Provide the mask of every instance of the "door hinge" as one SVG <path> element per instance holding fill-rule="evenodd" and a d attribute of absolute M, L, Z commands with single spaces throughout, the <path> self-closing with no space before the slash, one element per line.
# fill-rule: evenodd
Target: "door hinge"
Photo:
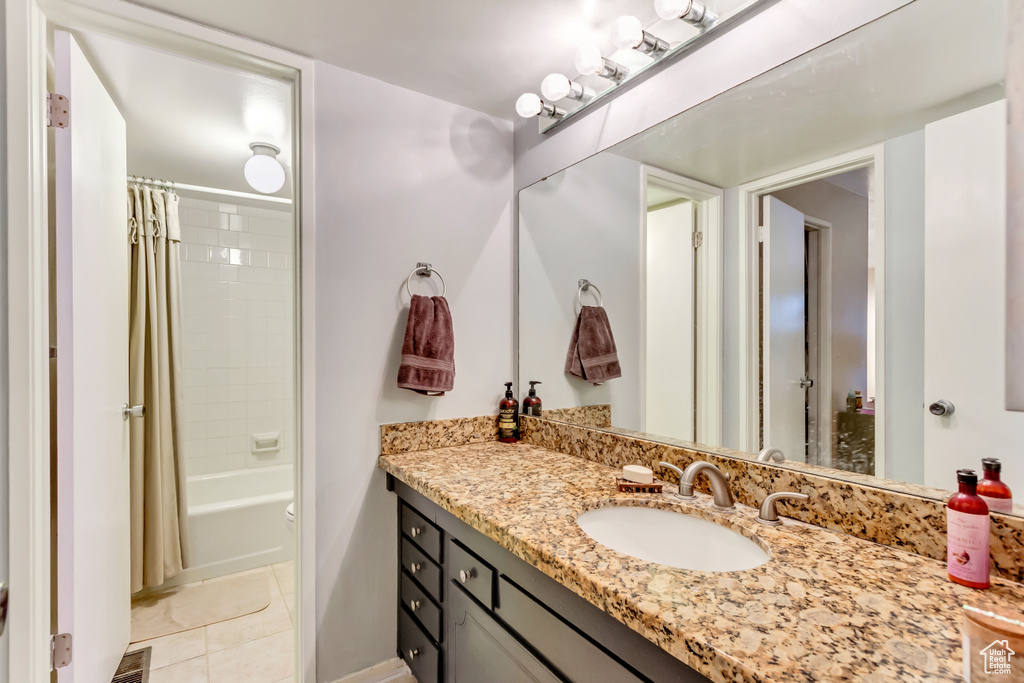
<path fill-rule="evenodd" d="M 765 240 L 765 226 L 762 225 L 758 227 L 758 242 L 762 244 Z"/>
<path fill-rule="evenodd" d="M 698 248 L 702 246 L 703 242 L 703 235 L 701 231 L 696 231 L 692 233 L 692 243 L 694 248 Z"/>
<path fill-rule="evenodd" d="M 63 95 L 47 92 L 47 127 L 67 128 L 69 124 L 70 112 L 70 105 L 67 97 Z"/>
<path fill-rule="evenodd" d="M 51 648 L 51 671 L 68 666 L 72 660 L 72 636 L 68 633 L 61 633 L 63 634 L 51 635 L 50 650 Z"/>

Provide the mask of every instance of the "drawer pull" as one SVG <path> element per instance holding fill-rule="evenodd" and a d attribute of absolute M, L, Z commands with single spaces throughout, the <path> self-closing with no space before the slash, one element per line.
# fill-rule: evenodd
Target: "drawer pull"
<path fill-rule="evenodd" d="M 420 654 L 418 649 L 410 649 L 408 652 L 409 659 L 411 660 L 415 659 L 416 656 Z"/>
<path fill-rule="evenodd" d="M 411 562 L 409 568 L 411 574 L 415 574 L 423 568 L 423 566 L 421 563 Z"/>
<path fill-rule="evenodd" d="M 413 599 L 409 601 L 410 610 L 414 612 L 421 606 L 421 601 Z"/>
<path fill-rule="evenodd" d="M 417 536 L 422 535 L 424 531 L 422 527 L 412 527 L 410 531 L 411 538 L 416 538 Z"/>
<path fill-rule="evenodd" d="M 468 582 L 468 580 L 473 578 L 477 575 L 475 569 L 471 568 L 467 570 L 460 570 L 459 575 L 460 581 L 464 584 Z"/>

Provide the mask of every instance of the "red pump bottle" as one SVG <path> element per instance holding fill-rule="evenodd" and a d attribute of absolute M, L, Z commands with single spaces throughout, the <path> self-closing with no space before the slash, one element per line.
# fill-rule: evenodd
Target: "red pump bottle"
<path fill-rule="evenodd" d="M 988 506 L 977 494 L 977 473 L 972 469 L 959 469 L 957 473 L 959 491 L 951 496 L 947 504 L 947 564 L 948 578 L 953 582 L 973 588 L 986 589 L 990 587 L 990 575 L 989 530 L 990 522 Z"/>
<path fill-rule="evenodd" d="M 499 405 L 498 440 L 504 443 L 513 443 L 519 441 L 519 427 L 518 402 L 514 397 L 512 390 L 512 382 L 507 382 L 505 396 L 501 401 Z"/>
<path fill-rule="evenodd" d="M 1001 461 L 996 458 L 983 458 L 982 461 L 984 477 L 978 484 L 977 489 L 978 494 L 988 506 L 990 511 L 1012 513 L 1012 494 L 1010 488 L 1001 481 Z"/>

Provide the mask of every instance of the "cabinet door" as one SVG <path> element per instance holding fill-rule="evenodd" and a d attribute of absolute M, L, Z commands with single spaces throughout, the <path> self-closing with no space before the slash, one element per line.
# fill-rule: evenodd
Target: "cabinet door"
<path fill-rule="evenodd" d="M 448 683 L 479 683 L 484 680 L 490 683 L 560 683 L 560 679 L 548 669 L 496 621 L 460 589 L 453 587 L 449 592 L 450 604 L 446 606 L 446 614 L 448 635 L 447 656 Z"/>

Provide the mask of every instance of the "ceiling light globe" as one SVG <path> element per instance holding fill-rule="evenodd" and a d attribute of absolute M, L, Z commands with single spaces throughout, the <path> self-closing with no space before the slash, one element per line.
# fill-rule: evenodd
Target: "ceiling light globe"
<path fill-rule="evenodd" d="M 618 48 L 623 50 L 634 49 L 643 43 L 643 29 L 640 21 L 635 16 L 620 16 L 612 25 L 611 34 L 613 44 Z"/>
<path fill-rule="evenodd" d="M 516 106 L 516 110 L 519 115 L 524 118 L 530 118 L 539 115 L 542 110 L 542 102 L 539 96 L 533 93 L 524 93 L 517 99 Z"/>
<path fill-rule="evenodd" d="M 575 65 L 578 72 L 582 75 L 589 75 L 598 74 L 602 69 L 604 65 L 604 60 L 598 47 L 594 45 L 584 45 L 577 50 L 575 57 Z"/>
<path fill-rule="evenodd" d="M 549 101 L 555 101 L 560 100 L 568 96 L 571 91 L 571 84 L 569 79 L 564 75 L 557 73 L 552 73 L 544 78 L 541 85 L 541 92 L 544 98 Z"/>
<path fill-rule="evenodd" d="M 688 12 L 692 4 L 692 0 L 655 0 L 655 10 L 659 17 L 664 20 L 671 20 L 678 19 Z"/>
<path fill-rule="evenodd" d="M 247 160 L 243 168 L 244 177 L 249 185 L 258 192 L 268 194 L 276 192 L 282 188 L 285 182 L 285 172 L 283 167 L 275 157 L 265 153 L 256 153 Z"/>

